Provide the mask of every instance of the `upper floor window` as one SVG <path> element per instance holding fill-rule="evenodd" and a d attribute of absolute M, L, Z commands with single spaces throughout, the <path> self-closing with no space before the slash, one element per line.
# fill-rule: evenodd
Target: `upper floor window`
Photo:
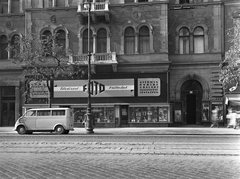
<path fill-rule="evenodd" d="M 107 33 L 106 29 L 102 28 L 98 30 L 97 33 L 97 53 L 106 53 L 107 51 Z"/>
<path fill-rule="evenodd" d="M 1 35 L 0 38 L 0 59 L 8 59 L 8 53 L 6 48 L 8 47 L 8 41 L 6 36 L 5 35 Z"/>
<path fill-rule="evenodd" d="M 65 0 L 56 0 L 56 7 L 65 7 Z"/>
<path fill-rule="evenodd" d="M 14 57 L 16 51 L 19 52 L 20 48 L 18 41 L 19 39 L 19 35 L 15 34 L 17 35 L 15 35 L 11 38 L 10 45 L 15 48 L 12 50 L 11 49 L 10 56 L 10 57 Z"/>
<path fill-rule="evenodd" d="M 193 34 L 194 46 L 194 53 L 204 53 L 204 29 L 201 27 L 196 27 L 194 30 Z"/>
<path fill-rule="evenodd" d="M 180 0 L 179 3 L 180 4 L 188 4 L 189 2 L 189 0 Z"/>
<path fill-rule="evenodd" d="M 8 0 L 1 0 L 0 3 L 0 13 L 3 14 L 7 14 L 8 12 Z"/>
<path fill-rule="evenodd" d="M 190 38 L 189 36 L 190 34 L 188 28 L 184 27 L 180 29 L 179 34 L 179 53 L 182 54 L 189 54 L 189 48 L 190 50 L 189 45 Z"/>
<path fill-rule="evenodd" d="M 124 38 L 124 53 L 127 54 L 134 54 L 135 52 L 135 33 L 133 28 L 131 27 L 129 27 L 125 29 Z"/>
<path fill-rule="evenodd" d="M 88 53 L 88 29 L 85 29 L 83 32 L 83 51 L 82 49 L 83 53 Z M 89 49 L 92 54 L 93 50 L 93 33 L 91 29 L 90 30 L 90 47 L 89 45 L 90 49 Z"/>
<path fill-rule="evenodd" d="M 149 39 L 150 41 L 149 28 L 146 26 L 142 26 L 139 31 L 139 53 L 148 53 L 150 52 L 150 48 L 149 44 L 150 46 Z"/>
<path fill-rule="evenodd" d="M 62 50 L 66 50 L 66 34 L 64 30 L 58 30 L 57 33 L 56 39 L 56 43 L 57 45 L 62 47 Z"/>
<path fill-rule="evenodd" d="M 123 2 L 128 3 L 135 3 L 148 2 L 150 0 L 126 0 Z"/>
<path fill-rule="evenodd" d="M 52 47 L 52 42 L 53 44 L 52 38 L 52 34 L 49 30 L 45 30 L 42 34 L 41 39 L 44 47 L 42 48 L 44 48 L 44 52 L 46 56 L 51 55 L 52 53 L 52 49 L 51 51 Z"/>

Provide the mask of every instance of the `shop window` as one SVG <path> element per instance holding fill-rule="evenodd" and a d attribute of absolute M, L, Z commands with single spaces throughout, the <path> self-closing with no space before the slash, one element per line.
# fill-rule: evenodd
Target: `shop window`
<path fill-rule="evenodd" d="M 1 0 L 0 3 L 0 13 L 3 14 L 7 14 L 8 12 L 8 0 Z"/>
<path fill-rule="evenodd" d="M 114 113 L 114 107 L 93 107 L 92 110 L 93 119 L 95 119 L 95 123 L 113 123 L 115 122 Z M 75 108 L 74 111 L 74 122 L 77 123 L 82 123 L 84 120 L 84 116 L 86 113 L 86 108 Z"/>
<path fill-rule="evenodd" d="M 6 48 L 8 47 L 8 41 L 6 36 L 5 35 L 1 35 L 3 36 L 0 36 L 0 59 L 8 59 L 8 53 Z"/>
<path fill-rule="evenodd" d="M 83 53 L 88 53 L 88 29 L 85 29 L 83 33 Z M 90 31 L 90 51 L 92 54 L 93 50 L 93 33 L 91 29 Z"/>
<path fill-rule="evenodd" d="M 202 27 L 196 27 L 194 30 L 193 36 L 194 42 L 194 53 L 204 53 L 204 31 Z"/>
<path fill-rule="evenodd" d="M 135 52 L 135 36 L 134 29 L 131 27 L 129 27 L 125 29 L 124 36 L 124 50 L 125 54 L 134 54 Z"/>
<path fill-rule="evenodd" d="M 160 107 L 154 106 L 152 107 L 130 107 L 130 117 L 129 122 L 138 123 L 144 123 L 151 122 L 149 123 L 162 122 L 168 122 L 170 121 L 169 112 L 169 108 L 166 106 Z"/>
<path fill-rule="evenodd" d="M 181 28 L 179 32 L 179 53 L 182 54 L 189 54 L 189 47 L 190 49 L 189 43 L 190 39 L 189 34 L 190 36 L 189 31 L 186 27 L 183 28 Z"/>
<path fill-rule="evenodd" d="M 11 38 L 10 45 L 15 49 L 12 49 L 10 53 L 10 57 L 13 58 L 15 54 L 16 50 L 18 53 L 20 50 L 19 41 L 18 43 L 19 37 L 19 35 L 15 35 Z"/>
<path fill-rule="evenodd" d="M 97 35 L 97 53 L 106 53 L 107 51 L 107 31 L 103 28 L 102 28 L 98 30 Z"/>
<path fill-rule="evenodd" d="M 149 39 L 150 39 L 149 36 L 149 28 L 146 26 L 142 26 L 139 31 L 139 53 L 148 53 L 150 52 Z"/>
<path fill-rule="evenodd" d="M 56 39 L 56 43 L 57 45 L 62 47 L 62 50 L 66 51 L 66 34 L 64 30 L 58 30 L 57 33 Z"/>

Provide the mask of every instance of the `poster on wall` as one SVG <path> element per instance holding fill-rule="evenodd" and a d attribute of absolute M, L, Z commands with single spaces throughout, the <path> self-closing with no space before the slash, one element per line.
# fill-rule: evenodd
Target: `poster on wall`
<path fill-rule="evenodd" d="M 33 98 L 46 98 L 50 95 L 49 94 L 47 86 L 47 83 L 44 81 L 32 81 L 29 83 L 30 91 L 30 97 Z"/>
<path fill-rule="evenodd" d="M 159 78 L 139 78 L 138 81 L 138 96 L 160 96 L 161 92 L 160 94 L 161 90 L 160 92 L 161 87 L 161 83 Z"/>
<path fill-rule="evenodd" d="M 211 108 L 212 112 L 212 113 L 216 111 L 217 115 L 218 122 L 219 120 L 220 122 L 223 121 L 223 106 L 222 102 L 212 102 Z"/>
<path fill-rule="evenodd" d="M 210 116 L 209 112 L 210 110 L 209 101 L 205 101 L 207 102 L 202 102 L 202 121 L 205 122 L 206 122 L 210 121 L 209 116 Z"/>
<path fill-rule="evenodd" d="M 174 111 L 174 121 L 177 122 L 182 122 L 182 103 L 180 100 L 179 102 L 175 102 L 174 105 L 175 110 Z"/>

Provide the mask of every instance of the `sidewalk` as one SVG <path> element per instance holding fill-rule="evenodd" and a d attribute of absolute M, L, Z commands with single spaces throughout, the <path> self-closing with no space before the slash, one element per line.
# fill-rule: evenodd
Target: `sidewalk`
<path fill-rule="evenodd" d="M 240 129 L 227 128 L 225 127 L 219 128 L 199 127 L 169 127 L 141 128 L 133 128 L 127 127 L 125 128 L 95 128 L 93 134 L 86 134 L 86 130 L 83 128 L 74 128 L 74 131 L 70 131 L 69 135 L 240 135 Z M 13 130 L 13 127 L 0 127 L 0 134 L 9 133 L 17 134 L 17 132 Z"/>

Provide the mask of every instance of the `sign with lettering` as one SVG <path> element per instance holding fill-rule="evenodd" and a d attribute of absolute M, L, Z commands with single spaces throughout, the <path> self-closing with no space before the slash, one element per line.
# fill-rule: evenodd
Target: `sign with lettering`
<path fill-rule="evenodd" d="M 160 89 L 161 85 L 160 80 L 159 78 L 139 78 L 138 81 L 138 96 L 160 96 Z"/>
<path fill-rule="evenodd" d="M 98 79 L 100 80 L 92 79 L 90 85 L 90 93 L 92 97 L 134 97 L 134 79 Z M 58 81 L 54 81 L 54 98 L 59 98 L 78 97 L 87 97 L 88 95 L 88 80 L 56 80 Z"/>
<path fill-rule="evenodd" d="M 47 83 L 45 81 L 39 82 L 41 81 L 32 81 L 29 83 L 30 91 L 30 97 L 33 98 L 47 98 L 49 94 L 47 86 Z"/>

